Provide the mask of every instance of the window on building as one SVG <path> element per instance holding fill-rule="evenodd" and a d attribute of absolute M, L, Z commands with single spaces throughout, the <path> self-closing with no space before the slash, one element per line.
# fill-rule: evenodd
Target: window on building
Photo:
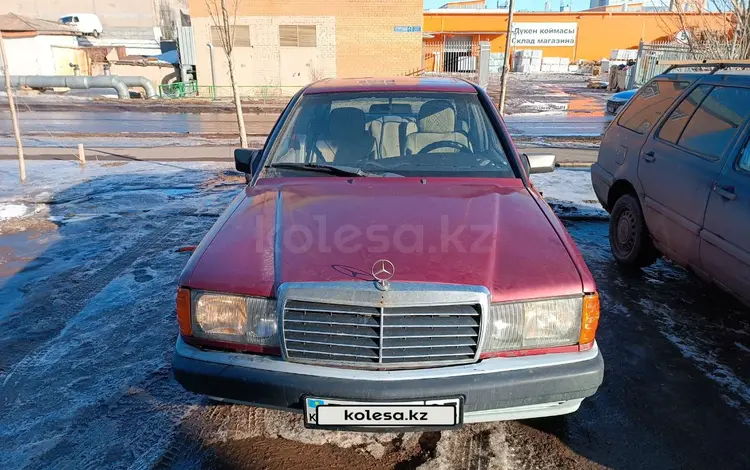
<path fill-rule="evenodd" d="M 686 125 L 712 87 L 709 85 L 702 85 L 695 88 L 672 112 L 664 123 L 659 131 L 658 137 L 676 145 Z"/>
<path fill-rule="evenodd" d="M 316 25 L 279 25 L 279 37 L 281 46 L 292 47 L 316 47 Z"/>
<path fill-rule="evenodd" d="M 617 124 L 640 134 L 647 134 L 677 98 L 690 84 L 690 82 L 682 81 L 656 80 L 649 83 L 634 97 L 632 102 L 618 120 Z"/>
<path fill-rule="evenodd" d="M 234 47 L 251 47 L 250 38 L 250 28 L 246 25 L 239 25 L 230 27 L 230 31 L 231 35 L 234 39 Z M 224 46 L 221 38 L 225 28 L 221 26 L 211 26 L 211 41 L 212 45 L 220 47 Z"/>
<path fill-rule="evenodd" d="M 679 146 L 711 158 L 719 159 L 729 145 L 746 116 L 750 115 L 750 89 L 729 87 L 714 87 L 709 94 L 702 102 L 687 124 L 678 141 Z"/>

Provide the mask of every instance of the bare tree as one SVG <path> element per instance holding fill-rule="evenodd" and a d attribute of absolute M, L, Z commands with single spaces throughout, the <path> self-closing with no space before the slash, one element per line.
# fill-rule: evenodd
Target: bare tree
<path fill-rule="evenodd" d="M 748 0 L 708 0 L 708 4 L 698 0 L 671 0 L 669 6 L 670 14 L 661 16 L 662 29 L 672 35 L 676 30 L 680 36 L 676 40 L 685 44 L 694 58 L 699 59 L 714 59 L 737 60 L 750 58 L 750 12 L 748 6 Z"/>
<path fill-rule="evenodd" d="M 240 139 L 240 146 L 243 148 L 248 148 L 248 144 L 242 107 L 235 74 L 235 70 L 233 58 L 233 52 L 235 40 L 235 33 L 237 18 L 237 13 L 241 0 L 205 0 L 206 5 L 220 39 L 221 45 L 227 60 L 232 91 Z M 231 3 L 233 8 L 230 10 L 226 3 Z"/>

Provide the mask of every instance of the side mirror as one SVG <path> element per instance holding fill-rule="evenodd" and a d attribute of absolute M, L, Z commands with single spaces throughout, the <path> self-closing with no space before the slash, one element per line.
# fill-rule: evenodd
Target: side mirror
<path fill-rule="evenodd" d="M 525 155 L 527 161 L 529 166 L 527 167 L 528 174 L 547 173 L 555 171 L 556 159 L 555 155 L 547 154 L 545 155 Z"/>
<path fill-rule="evenodd" d="M 256 164 L 261 155 L 262 151 L 259 149 L 247 149 L 242 148 L 238 149 L 235 149 L 234 153 L 235 167 L 237 171 L 247 174 L 252 175 Z"/>

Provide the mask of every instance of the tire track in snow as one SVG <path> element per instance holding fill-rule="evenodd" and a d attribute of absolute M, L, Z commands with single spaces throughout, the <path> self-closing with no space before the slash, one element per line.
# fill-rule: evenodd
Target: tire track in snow
<path fill-rule="evenodd" d="M 82 268 L 59 273 L 52 282 L 55 287 L 25 304 L 22 310 L 1 324 L 5 331 L 5 337 L 0 342 L 0 346 L 5 352 L 0 363 L 0 369 L 7 371 L 2 383 L 3 386 L 16 374 L 23 374 L 24 370 L 36 362 L 40 347 L 62 331 L 70 318 L 75 316 L 103 289 L 124 270 L 135 262 L 146 251 L 156 249 L 176 226 L 169 223 L 164 223 L 139 240 L 138 242 L 116 257 L 104 267 L 85 277 L 71 289 L 69 279 L 77 272 L 81 272 Z M 31 334 L 23 330 L 34 330 L 38 321 L 53 322 L 43 335 Z M 62 306 L 53 306 L 60 296 L 64 298 Z M 13 347 L 2 347 L 4 343 L 13 342 Z M 17 340 L 24 337 L 24 341 Z"/>

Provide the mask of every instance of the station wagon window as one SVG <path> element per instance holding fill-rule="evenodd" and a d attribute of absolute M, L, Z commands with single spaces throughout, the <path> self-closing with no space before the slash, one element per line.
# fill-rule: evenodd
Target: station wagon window
<path fill-rule="evenodd" d="M 677 143 L 680 147 L 716 159 L 720 158 L 731 141 L 744 120 L 750 113 L 750 89 L 729 87 L 715 87 L 703 101 L 688 122 Z"/>
<path fill-rule="evenodd" d="M 684 81 L 656 80 L 644 86 L 636 96 L 618 120 L 619 125 L 640 134 L 647 134 L 677 98 L 691 83 Z"/>
<path fill-rule="evenodd" d="M 659 131 L 658 137 L 674 144 L 677 144 L 681 134 L 688 122 L 711 89 L 711 85 L 702 85 L 695 88 L 672 112 L 666 120 Z"/>

